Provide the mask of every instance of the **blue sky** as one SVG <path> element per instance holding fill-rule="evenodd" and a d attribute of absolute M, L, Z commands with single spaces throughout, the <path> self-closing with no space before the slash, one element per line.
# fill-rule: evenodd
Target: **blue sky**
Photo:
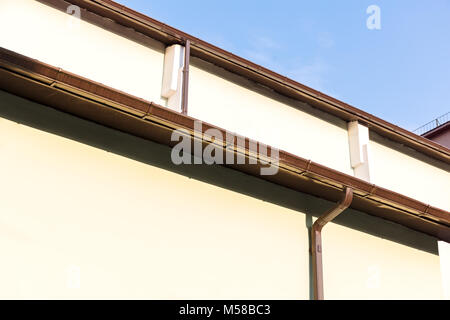
<path fill-rule="evenodd" d="M 416 0 L 356 0 L 276 1 L 232 0 L 224 1 L 202 0 L 180 1 L 156 0 L 117 0 L 121 3 L 145 14 L 307 85 L 409 130 L 413 130 L 450 110 L 450 0 L 434 0 L 430 1 Z M 366 27 L 367 7 L 373 4 L 381 8 L 381 30 L 370 30 Z"/>

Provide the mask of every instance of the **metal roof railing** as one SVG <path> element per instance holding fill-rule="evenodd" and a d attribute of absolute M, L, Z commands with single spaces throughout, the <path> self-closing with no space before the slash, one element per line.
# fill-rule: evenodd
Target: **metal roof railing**
<path fill-rule="evenodd" d="M 434 129 L 441 125 L 445 124 L 446 122 L 450 121 L 450 112 L 447 112 L 447 113 L 435 119 L 416 129 L 413 132 L 419 135 L 421 135 Z"/>

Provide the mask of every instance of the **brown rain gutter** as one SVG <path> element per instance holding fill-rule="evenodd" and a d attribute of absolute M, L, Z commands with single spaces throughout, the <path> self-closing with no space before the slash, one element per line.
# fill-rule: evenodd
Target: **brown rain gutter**
<path fill-rule="evenodd" d="M 323 277 L 322 249 L 321 231 L 324 226 L 335 218 L 346 209 L 349 207 L 353 199 L 353 189 L 346 187 L 344 196 L 337 205 L 326 212 L 317 219 L 313 225 L 311 229 L 311 247 L 313 263 L 314 291 L 314 300 L 324 300 Z"/>
<path fill-rule="evenodd" d="M 189 79 L 189 75 L 190 53 L 190 40 L 186 40 L 184 53 L 185 51 L 184 59 L 183 76 L 182 97 L 182 114 L 187 114 L 188 108 L 188 99 Z"/>

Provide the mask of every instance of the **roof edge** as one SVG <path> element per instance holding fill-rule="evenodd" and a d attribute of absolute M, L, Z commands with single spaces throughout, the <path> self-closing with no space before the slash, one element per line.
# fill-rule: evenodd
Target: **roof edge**
<path fill-rule="evenodd" d="M 69 3 L 74 4 L 101 17 L 110 19 L 127 28 L 131 28 L 138 32 L 162 42 L 167 45 L 175 43 L 183 44 L 188 39 L 191 43 L 191 51 L 192 55 L 225 68 L 230 71 L 267 86 L 284 95 L 310 104 L 326 112 L 330 113 L 347 121 L 359 121 L 375 132 L 394 141 L 404 144 L 424 154 L 450 164 L 450 149 L 435 142 L 418 135 L 332 97 L 302 84 L 209 43 L 170 26 L 111 0 L 37 0 L 62 10 L 62 3 Z M 107 29 L 110 27 L 110 22 L 95 21 Z"/>
<path fill-rule="evenodd" d="M 69 113 L 117 128 L 118 122 L 133 119 L 136 126 L 120 125 L 120 130 L 136 135 L 138 126 L 147 132 L 143 134 L 153 138 L 157 128 L 171 131 L 182 128 L 192 133 L 194 129 L 194 118 L 176 112 L 169 109 L 122 92 L 19 54 L 0 48 L 0 88 L 44 104 L 51 105 Z M 306 183 L 308 187 L 301 192 L 309 193 L 314 190 L 323 195 L 325 199 L 332 200 L 339 195 L 343 187 L 352 187 L 359 202 L 379 216 L 432 235 L 450 242 L 450 213 L 395 192 L 369 183 L 365 181 L 280 150 L 279 157 L 279 165 L 284 173 L 277 177 L 263 176 L 259 177 L 294 189 L 297 184 Z M 251 157 L 250 140 L 245 137 L 245 150 L 236 150 L 232 152 L 243 152 L 247 157 Z M 156 141 L 170 145 L 170 136 L 158 137 Z M 204 130 L 215 128 L 224 133 L 224 129 L 205 123 Z M 251 173 L 252 168 L 235 167 L 235 169 Z M 65 98 L 74 99 L 75 103 L 62 103 Z M 115 112 L 114 116 L 104 114 L 106 112 Z M 96 110 L 91 110 L 94 104 L 99 105 Z M 383 212 L 389 212 L 394 211 L 385 217 Z"/>

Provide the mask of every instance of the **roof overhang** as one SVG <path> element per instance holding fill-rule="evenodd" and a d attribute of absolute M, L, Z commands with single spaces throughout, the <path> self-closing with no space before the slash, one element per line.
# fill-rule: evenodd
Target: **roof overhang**
<path fill-rule="evenodd" d="M 171 146 L 175 144 L 171 139 L 172 131 L 183 128 L 192 139 L 196 139 L 194 123 L 196 119 L 173 111 L 169 109 L 127 94 L 57 68 L 4 49 L 0 49 L 0 89 L 28 99 L 97 123 L 150 140 Z M 350 207 L 395 222 L 446 241 L 450 241 L 450 213 L 397 193 L 294 155 L 280 150 L 279 155 L 279 172 L 272 176 L 260 176 L 260 165 L 247 164 L 243 165 L 225 165 L 232 168 L 298 191 L 314 195 L 330 201 L 338 201 L 345 187 L 351 187 L 354 191 L 354 200 Z M 247 158 L 256 158 L 249 147 L 251 141 L 245 138 L 245 148 L 229 148 L 223 141 L 214 141 L 224 152 L 241 153 Z M 204 123 L 203 131 L 213 127 L 226 135 L 226 130 Z M 206 145 L 210 142 L 201 141 Z"/>

